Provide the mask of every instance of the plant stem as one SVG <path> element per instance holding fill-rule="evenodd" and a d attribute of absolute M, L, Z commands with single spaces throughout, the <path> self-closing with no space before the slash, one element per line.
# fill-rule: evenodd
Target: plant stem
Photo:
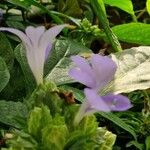
<path fill-rule="evenodd" d="M 115 52 L 119 52 L 122 51 L 121 45 L 120 44 L 117 38 L 113 32 L 112 31 L 110 27 L 109 26 L 109 22 L 106 15 L 105 14 L 102 7 L 98 1 L 99 0 L 90 0 L 92 6 L 95 12 L 98 17 L 99 21 L 102 25 L 103 28 L 106 34 L 110 44 L 111 44 L 113 49 L 114 49 Z"/>

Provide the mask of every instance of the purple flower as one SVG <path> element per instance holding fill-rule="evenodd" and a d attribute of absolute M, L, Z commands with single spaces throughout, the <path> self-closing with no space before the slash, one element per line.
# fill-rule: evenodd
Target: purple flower
<path fill-rule="evenodd" d="M 118 94 L 119 95 L 110 94 L 103 96 L 98 95 L 96 91 L 88 88 L 87 87 L 84 91 L 84 93 L 86 97 L 85 101 L 82 104 L 75 118 L 75 124 L 77 124 L 81 121 L 84 116 L 89 115 L 96 112 L 101 111 L 105 112 L 116 111 L 124 111 L 132 107 L 132 106 L 128 98 L 122 95 Z"/>
<path fill-rule="evenodd" d="M 116 65 L 109 57 L 105 56 L 101 56 L 97 54 L 93 54 L 91 58 L 90 63 L 89 63 L 83 58 L 79 56 L 73 56 L 71 57 L 72 61 L 76 64 L 77 67 L 74 68 L 69 71 L 69 75 L 76 80 L 80 82 L 90 88 L 97 90 L 99 90 L 109 83 L 113 78 L 116 71 L 117 66 Z"/>
<path fill-rule="evenodd" d="M 69 75 L 78 81 L 82 83 L 88 87 L 84 91 L 86 98 L 82 105 L 81 106 L 75 118 L 75 124 L 78 124 L 84 116 L 88 115 L 95 112 L 100 111 L 108 112 L 113 111 L 124 111 L 132 107 L 132 106 L 128 98 L 122 95 L 106 94 L 108 95 L 102 96 L 98 94 L 100 90 L 110 82 L 113 78 L 117 68 L 115 62 L 108 57 L 106 56 L 101 56 L 97 54 L 93 54 L 89 63 L 83 58 L 79 56 L 75 56 L 71 57 L 71 58 L 76 65 L 77 67 L 74 68 L 70 70 Z"/>
<path fill-rule="evenodd" d="M 10 28 L 6 28 L 4 27 L 0 28 L 0 31 L 7 31 L 17 35 L 22 41 L 26 49 L 26 54 L 28 63 L 35 78 L 38 85 L 41 83 L 43 83 L 43 75 L 44 63 L 50 52 L 51 48 L 56 36 L 57 36 L 66 25 L 59 25 L 53 27 L 46 31 L 44 26 L 36 27 L 36 28 L 31 26 L 27 27 L 24 34 L 22 31 L 16 29 Z"/>

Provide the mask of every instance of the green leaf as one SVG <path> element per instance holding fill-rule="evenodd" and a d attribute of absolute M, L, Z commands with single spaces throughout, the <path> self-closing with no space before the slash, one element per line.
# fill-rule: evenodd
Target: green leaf
<path fill-rule="evenodd" d="M 98 18 L 100 23 L 101 23 L 103 28 L 108 40 L 111 45 L 113 49 L 113 50 L 117 52 L 122 51 L 121 45 L 120 44 L 117 38 L 111 29 L 109 25 L 109 22 L 105 13 L 102 6 L 104 6 L 99 3 L 99 2 L 103 2 L 102 1 L 94 0 L 90 0 L 91 6 L 92 4 L 93 9 L 96 14 Z"/>
<path fill-rule="evenodd" d="M 142 144 L 137 141 L 129 141 L 131 142 L 127 143 L 126 147 L 128 148 L 132 146 L 134 146 L 138 149 L 140 150 L 144 150 L 144 144 Z"/>
<path fill-rule="evenodd" d="M 50 149 L 57 150 L 62 150 L 68 138 L 69 132 L 67 127 L 65 123 L 64 117 L 58 115 L 57 114 L 54 118 L 52 123 L 46 126 L 45 127 L 42 131 L 42 139 L 43 149 L 48 150 L 52 150 Z"/>
<path fill-rule="evenodd" d="M 30 92 L 34 89 L 36 84 L 35 85 L 35 80 L 31 71 L 27 62 L 27 60 L 25 52 L 26 51 L 24 47 L 22 46 L 24 45 L 19 44 L 15 49 L 14 51 L 15 55 L 16 58 L 18 62 L 19 62 L 24 75 L 26 84 L 27 91 Z"/>
<path fill-rule="evenodd" d="M 6 20 L 6 23 L 8 27 L 16 28 L 17 29 L 21 30 L 25 30 L 26 26 L 27 23 L 24 21 L 21 15 L 20 16 L 15 14 L 8 16 Z M 8 35 L 11 36 L 13 35 Z M 13 39 L 14 41 L 14 38 Z"/>
<path fill-rule="evenodd" d="M 4 60 L 0 57 L 0 92 L 4 89 L 8 82 L 9 82 L 10 76 L 8 69 Z"/>
<path fill-rule="evenodd" d="M 117 7 L 126 12 L 132 15 L 134 15 L 134 12 L 132 2 L 131 0 L 104 0 L 104 3 L 108 5 Z"/>
<path fill-rule="evenodd" d="M 30 115 L 28 121 L 28 130 L 31 135 L 35 137 L 35 138 L 40 140 L 40 139 L 42 132 L 41 132 L 44 127 L 49 125 L 50 123 L 51 125 L 52 118 L 50 114 L 50 110 L 47 108 L 49 107 L 43 106 L 41 108 L 39 107 L 35 107 L 30 113 Z"/>
<path fill-rule="evenodd" d="M 114 78 L 106 88 L 102 90 L 102 93 L 114 92 L 115 93 L 128 93 L 132 91 L 140 89 L 140 90 L 150 88 L 150 68 L 149 70 L 150 62 L 150 47 L 146 46 L 142 46 L 140 47 L 134 47 L 130 49 L 126 50 L 125 50 L 121 53 L 112 54 L 111 56 L 112 58 L 116 63 L 118 67 Z"/>
<path fill-rule="evenodd" d="M 114 114 L 113 113 L 109 113 L 99 112 L 99 114 L 105 118 L 106 118 L 114 123 L 118 126 L 130 133 L 134 138 L 136 140 L 137 139 L 136 134 L 132 127 L 127 124 L 121 119 Z"/>
<path fill-rule="evenodd" d="M 150 136 L 147 136 L 145 142 L 146 146 L 146 150 L 150 150 Z"/>
<path fill-rule="evenodd" d="M 3 58 L 5 61 L 10 71 L 11 68 L 12 69 L 14 61 L 14 56 L 12 47 L 9 41 L 5 35 L 6 34 L 0 33 L 0 44 L 1 42 L 0 47 L 0 56 L 3 57 Z"/>
<path fill-rule="evenodd" d="M 98 0 L 99 5 L 101 6 L 103 11 L 105 14 L 106 16 L 106 11 L 105 6 L 103 0 Z"/>
<path fill-rule="evenodd" d="M 35 0 L 6 0 L 9 2 L 15 5 L 16 7 L 16 5 L 21 7 L 27 10 L 29 9 L 31 5 L 35 6 L 41 10 L 46 13 L 51 17 L 52 17 L 53 20 L 58 23 L 63 23 L 63 21 L 57 16 L 53 14 L 45 7 L 39 3 Z"/>
<path fill-rule="evenodd" d="M 24 120 L 27 116 L 27 109 L 25 105 L 23 103 L 19 102 L 8 101 L 0 100 L 0 110 L 1 114 L 0 117 L 0 122 L 5 124 L 13 126 L 13 127 L 20 128 L 20 124 L 18 120 L 18 116 L 20 118 L 24 118 Z"/>
<path fill-rule="evenodd" d="M 75 82 L 70 76 L 69 78 L 68 72 L 70 68 L 72 68 L 73 65 L 71 59 L 70 61 L 70 57 L 73 55 L 76 55 L 86 53 L 90 53 L 90 50 L 84 46 L 80 44 L 75 42 L 68 39 L 69 40 L 57 40 L 51 54 L 45 67 L 45 71 L 47 75 L 46 76 L 46 80 L 49 81 L 54 81 L 57 85 L 61 85 L 62 84 Z"/>
<path fill-rule="evenodd" d="M 139 23 L 129 23 L 127 24 L 119 25 L 112 28 L 113 31 L 120 41 L 131 43 L 133 43 L 143 45 L 150 45 L 150 26 L 149 24 Z"/>
<path fill-rule="evenodd" d="M 19 6 L 25 9 L 29 9 L 30 4 L 31 5 L 30 1 L 24 0 L 7 0 L 8 2 L 13 4 L 17 6 Z"/>
<path fill-rule="evenodd" d="M 58 2 L 59 8 L 60 8 L 59 11 L 63 12 L 63 13 L 68 15 L 71 16 L 80 16 L 82 13 L 82 9 L 80 7 L 78 0 L 66 0 L 65 4 L 64 1 L 62 4 L 62 0 Z M 65 5 L 62 5 L 63 4 Z"/>
<path fill-rule="evenodd" d="M 148 14 L 150 15 L 150 0 L 147 0 L 146 2 L 146 6 Z"/>
<path fill-rule="evenodd" d="M 98 127 L 97 132 L 98 132 L 97 139 L 101 139 L 96 141 L 99 142 L 100 146 L 100 150 L 106 150 L 104 149 L 109 150 L 113 149 L 113 145 L 115 144 L 116 139 L 116 135 L 109 131 L 104 127 Z"/>

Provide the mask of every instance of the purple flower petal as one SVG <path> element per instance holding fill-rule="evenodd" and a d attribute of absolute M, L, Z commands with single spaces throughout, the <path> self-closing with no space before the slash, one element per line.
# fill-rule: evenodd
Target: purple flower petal
<path fill-rule="evenodd" d="M 89 109 L 88 107 L 87 111 L 93 109 L 97 111 L 101 111 L 108 112 L 110 111 L 110 107 L 103 101 L 103 99 L 96 93 L 97 92 L 91 89 L 87 89 L 87 87 L 84 91 L 86 98 L 87 101 L 89 105 Z"/>
<path fill-rule="evenodd" d="M 69 71 L 69 75 L 73 78 L 85 85 L 89 87 L 91 87 L 95 86 L 95 80 L 93 80 L 93 78 L 91 78 L 90 74 L 86 73 L 88 72 L 85 72 L 79 68 L 75 67 L 77 68 L 74 68 Z"/>
<path fill-rule="evenodd" d="M 84 116 L 89 115 L 98 111 L 100 111 L 109 112 L 110 110 L 109 106 L 105 103 L 101 97 L 93 90 L 86 88 L 84 91 L 84 93 L 86 97 L 85 101 L 81 104 L 80 108 L 76 116 L 75 117 L 74 124 L 76 125 L 82 120 Z"/>
<path fill-rule="evenodd" d="M 110 95 L 102 96 L 102 98 L 105 102 L 110 108 L 112 111 L 124 111 L 132 107 L 132 105 L 129 99 L 126 97 L 122 95 L 120 95 L 108 94 Z"/>
<path fill-rule="evenodd" d="M 77 67 L 76 67 L 70 70 L 72 71 L 68 72 L 70 73 L 68 74 L 76 80 L 87 86 L 91 88 L 94 88 L 96 83 L 94 76 L 94 74 L 92 73 L 94 73 L 91 67 L 85 59 L 79 56 L 72 56 L 71 58 L 74 63 L 75 63 Z"/>
<path fill-rule="evenodd" d="M 93 74 L 92 71 L 91 67 L 85 59 L 77 55 L 78 56 L 72 56 L 71 59 L 76 65 L 78 67 L 82 70 L 88 73 L 90 74 L 88 75 L 92 75 Z"/>
<path fill-rule="evenodd" d="M 116 71 L 117 66 L 116 65 L 113 60 L 112 60 L 108 57 L 107 56 L 103 56 L 96 54 L 94 54 L 91 58 L 91 63 L 94 74 L 95 72 L 95 76 L 97 83 L 96 87 L 98 87 L 100 89 L 107 85 L 113 78 Z"/>

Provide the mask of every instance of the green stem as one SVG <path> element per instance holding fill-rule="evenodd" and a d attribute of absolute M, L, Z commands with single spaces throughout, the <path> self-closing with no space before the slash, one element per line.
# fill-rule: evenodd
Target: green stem
<path fill-rule="evenodd" d="M 143 94 L 145 97 L 145 103 L 143 111 L 143 115 L 147 118 L 150 114 L 150 99 L 149 95 L 146 90 L 143 90 Z"/>
<path fill-rule="evenodd" d="M 133 22 L 138 22 L 137 19 L 137 17 L 133 14 L 132 16 L 131 14 Z"/>
<path fill-rule="evenodd" d="M 102 7 L 98 1 L 99 0 L 92 0 L 90 1 L 93 8 L 95 12 L 98 17 L 100 23 L 101 23 L 104 30 L 106 34 L 110 44 L 111 44 L 113 49 L 114 49 L 115 52 L 119 52 L 122 51 L 121 45 L 120 44 L 117 38 L 114 34 L 109 26 L 109 22 L 104 12 Z"/>

